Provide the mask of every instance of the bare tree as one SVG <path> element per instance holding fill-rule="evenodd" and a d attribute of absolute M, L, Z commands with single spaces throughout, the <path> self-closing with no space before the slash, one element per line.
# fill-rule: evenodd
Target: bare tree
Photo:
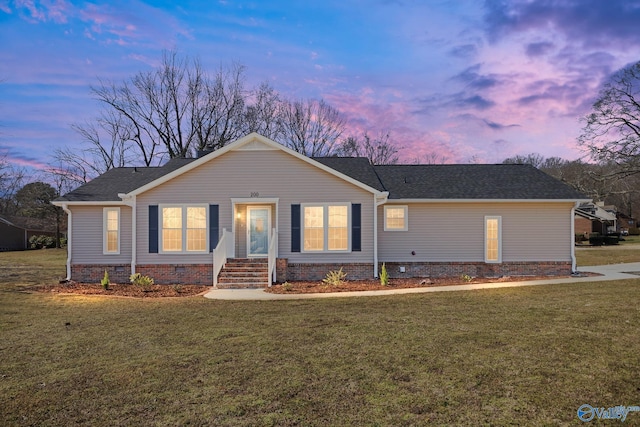
<path fill-rule="evenodd" d="M 579 145 L 588 152 L 597 163 L 614 162 L 622 167 L 616 172 L 627 175 L 640 172 L 640 61 L 619 71 L 605 84 L 592 108 L 592 112 L 583 119 L 585 125 L 578 139 Z"/>
<path fill-rule="evenodd" d="M 298 152 L 311 157 L 327 156 L 332 154 L 335 146 L 345 129 L 345 120 L 340 112 L 322 100 L 300 100 L 296 101 L 284 100 L 281 104 L 280 115 L 279 113 L 282 132 L 281 143 Z"/>
<path fill-rule="evenodd" d="M 15 201 L 15 195 L 22 186 L 24 184 L 26 173 L 25 169 L 14 165 L 9 161 L 7 153 L 2 153 L 0 156 L 0 213 L 10 215 L 14 214 L 17 208 Z"/>
<path fill-rule="evenodd" d="M 399 161 L 398 153 L 401 148 L 392 142 L 390 136 L 390 132 L 381 133 L 375 138 L 370 137 L 366 131 L 361 139 L 356 137 L 348 137 L 342 143 L 338 151 L 338 155 L 345 156 L 366 157 L 372 165 L 384 165 L 397 164 Z"/>
<path fill-rule="evenodd" d="M 220 68 L 217 74 L 212 79 L 200 70 L 202 85 L 201 90 L 193 90 L 191 104 L 194 110 L 192 114 L 192 127 L 196 129 L 196 150 L 206 149 L 214 150 L 222 147 L 244 135 L 243 117 L 245 106 L 246 93 L 244 87 L 244 66 L 237 64 L 233 64 L 229 69 Z"/>
<path fill-rule="evenodd" d="M 244 116 L 246 128 L 246 133 L 250 133 L 255 132 L 273 140 L 280 140 L 282 133 L 280 116 L 282 100 L 280 96 L 269 84 L 265 82 L 252 92 L 251 96 L 253 103 L 247 106 Z"/>
<path fill-rule="evenodd" d="M 537 168 L 541 167 L 545 160 L 543 156 L 537 153 L 531 153 L 526 155 L 517 155 L 503 160 L 502 164 L 526 164 L 531 165 Z"/>
<path fill-rule="evenodd" d="M 100 164 L 95 169 L 111 168 L 133 163 L 149 166 L 161 164 L 166 158 L 187 157 L 197 150 L 220 148 L 243 135 L 243 118 L 245 99 L 243 73 L 245 68 L 235 63 L 229 68 L 221 68 L 213 77 L 204 72 L 199 61 L 180 56 L 174 51 L 164 51 L 160 67 L 154 70 L 138 73 L 132 78 L 121 83 L 103 81 L 91 90 L 96 99 L 103 104 L 104 110 L 95 123 L 76 124 L 72 126 L 90 146 L 84 157 Z M 84 163 L 80 158 L 74 163 Z"/>

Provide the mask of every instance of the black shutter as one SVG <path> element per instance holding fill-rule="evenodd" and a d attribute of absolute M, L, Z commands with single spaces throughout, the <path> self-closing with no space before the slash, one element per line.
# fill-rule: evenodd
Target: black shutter
<path fill-rule="evenodd" d="M 361 251 L 361 204 L 352 204 L 352 251 Z"/>
<path fill-rule="evenodd" d="M 299 204 L 292 204 L 291 207 L 291 252 L 301 252 L 301 208 Z"/>
<path fill-rule="evenodd" d="M 159 231 L 158 226 L 159 220 L 158 209 L 158 205 L 148 205 L 149 219 L 149 253 L 158 253 L 158 247 Z"/>
<path fill-rule="evenodd" d="M 209 230 L 210 252 L 213 252 L 217 245 L 219 240 L 219 205 L 209 205 Z"/>

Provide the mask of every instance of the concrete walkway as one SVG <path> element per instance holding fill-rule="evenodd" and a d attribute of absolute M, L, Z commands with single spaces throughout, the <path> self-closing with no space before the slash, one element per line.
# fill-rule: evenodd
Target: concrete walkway
<path fill-rule="evenodd" d="M 491 283 L 470 284 L 426 287 L 388 290 L 343 292 L 304 294 L 274 294 L 265 292 L 261 289 L 213 289 L 205 294 L 204 298 L 224 300 L 289 300 L 319 298 L 325 298 L 365 296 L 380 296 L 389 295 L 452 291 L 486 289 L 554 284 L 620 280 L 640 278 L 640 262 L 621 264 L 583 267 L 578 270 L 583 273 L 596 273 L 600 276 L 576 277 L 557 279 L 553 279 Z M 629 274 L 634 272 L 637 274 Z"/>

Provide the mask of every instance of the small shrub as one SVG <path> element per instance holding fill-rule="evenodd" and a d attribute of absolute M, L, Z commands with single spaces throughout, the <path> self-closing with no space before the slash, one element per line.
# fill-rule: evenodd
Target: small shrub
<path fill-rule="evenodd" d="M 640 228 L 632 227 L 628 230 L 629 235 L 636 235 L 634 236 L 640 235 Z"/>
<path fill-rule="evenodd" d="M 461 279 L 468 283 L 470 283 L 473 279 L 470 275 L 464 274 L 461 277 Z"/>
<path fill-rule="evenodd" d="M 282 288 L 287 292 L 292 290 L 293 288 L 293 287 L 289 282 L 285 282 L 282 284 Z"/>
<path fill-rule="evenodd" d="M 150 290 L 154 284 L 154 280 L 150 277 L 145 275 L 144 276 L 139 273 L 136 273 L 130 276 L 130 282 L 134 285 L 142 288 L 145 292 Z"/>
<path fill-rule="evenodd" d="M 383 263 L 381 269 L 380 278 L 380 282 L 382 286 L 388 286 L 389 282 L 388 272 L 387 271 L 385 263 Z"/>
<path fill-rule="evenodd" d="M 101 279 L 101 284 L 104 290 L 108 290 L 109 288 L 109 277 L 108 272 L 109 271 L 105 270 L 104 276 L 102 280 Z"/>
<path fill-rule="evenodd" d="M 174 292 L 178 293 L 178 294 L 182 292 L 182 285 L 178 284 L 171 285 L 174 291 Z"/>
<path fill-rule="evenodd" d="M 325 284 L 333 286 L 338 286 L 344 283 L 344 279 L 346 278 L 347 274 L 343 272 L 342 267 L 338 270 L 329 271 L 324 279 L 322 280 Z"/>
<path fill-rule="evenodd" d="M 34 235 L 29 238 L 29 248 L 33 249 L 54 248 L 56 244 L 56 240 L 54 237 L 42 235 Z"/>

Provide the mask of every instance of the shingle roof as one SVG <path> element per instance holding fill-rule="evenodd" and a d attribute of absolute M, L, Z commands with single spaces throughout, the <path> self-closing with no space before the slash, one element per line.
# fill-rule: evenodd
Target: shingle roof
<path fill-rule="evenodd" d="M 493 165 L 395 165 L 373 166 L 391 199 L 585 199 L 586 197 L 560 181 L 529 165 L 515 164 L 497 164 Z"/>
<path fill-rule="evenodd" d="M 384 187 L 374 169 L 369 162 L 367 158 L 361 157 L 316 157 L 312 159 L 339 172 L 367 185 L 379 191 L 384 191 Z"/>
<path fill-rule="evenodd" d="M 372 166 L 366 158 L 342 157 L 321 157 L 313 160 L 344 174 L 379 191 L 389 191 L 389 199 L 481 199 L 510 200 L 541 199 L 550 200 L 559 199 L 566 200 L 587 199 L 586 197 L 560 181 L 529 165 L 513 164 L 481 165 L 394 165 Z M 118 194 L 131 192 L 195 160 L 196 159 L 173 159 L 161 167 L 137 168 L 130 167 L 113 169 L 60 198 L 56 201 L 88 201 L 92 202 L 109 201 L 120 201 Z"/>
<path fill-rule="evenodd" d="M 93 202 L 108 201 L 120 201 L 118 193 L 128 193 L 161 177 L 195 160 L 193 159 L 176 158 L 171 160 L 161 167 L 125 167 L 112 169 L 74 190 L 61 197 L 57 198 L 56 201 L 68 201 L 72 202 L 79 201 Z"/>

